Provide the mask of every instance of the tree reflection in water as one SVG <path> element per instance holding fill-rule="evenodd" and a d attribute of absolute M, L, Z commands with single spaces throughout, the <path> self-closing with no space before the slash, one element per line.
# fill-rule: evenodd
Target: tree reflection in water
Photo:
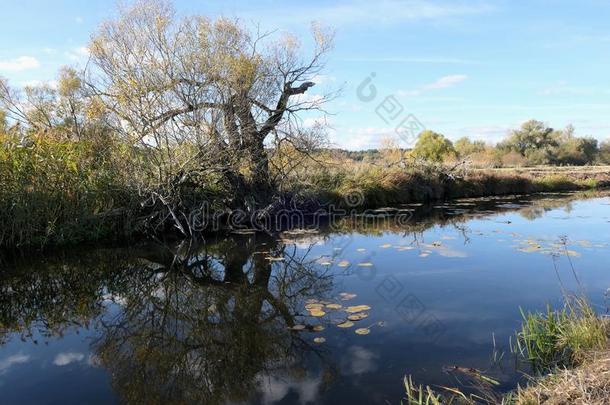
<path fill-rule="evenodd" d="M 173 250 L 166 247 L 127 252 L 122 256 L 87 258 L 42 269 L 31 268 L 1 279 L 0 318 L 5 339 L 19 331 L 26 339 L 34 328 L 49 338 L 62 333 L 71 326 L 91 325 L 99 332 L 92 346 L 98 363 L 109 371 L 115 391 L 126 403 L 220 403 L 251 398 L 266 377 L 281 375 L 294 379 L 306 377 L 303 365 L 306 356 L 316 355 L 326 380 L 336 373 L 321 346 L 314 347 L 306 334 L 289 330 L 299 318 L 304 299 L 325 297 L 332 290 L 332 277 L 294 246 L 286 246 L 276 239 L 252 235 L 239 235 L 203 245 L 182 245 Z M 284 261 L 271 262 L 267 256 L 284 257 Z M 104 312 L 108 299 L 117 303 Z"/>

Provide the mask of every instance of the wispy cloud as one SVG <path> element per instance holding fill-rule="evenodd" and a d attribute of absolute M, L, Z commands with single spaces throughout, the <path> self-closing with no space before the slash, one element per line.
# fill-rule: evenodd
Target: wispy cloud
<path fill-rule="evenodd" d="M 466 80 L 469 76 L 462 74 L 455 74 L 441 77 L 436 80 L 432 83 L 426 84 L 416 89 L 408 90 L 399 90 L 395 93 L 399 96 L 408 97 L 413 97 L 420 96 L 425 93 L 431 91 L 444 89 L 452 87 Z"/>
<path fill-rule="evenodd" d="M 8 357 L 0 361 L 0 375 L 4 374 L 13 366 L 17 364 L 21 364 L 26 363 L 30 361 L 30 356 L 22 354 L 17 354 Z"/>
<path fill-rule="evenodd" d="M 86 58 L 88 58 L 90 53 L 88 48 L 84 46 L 79 46 L 81 47 L 77 47 L 65 52 L 64 55 L 69 59 L 74 62 L 82 62 L 86 60 Z"/>
<path fill-rule="evenodd" d="M 70 352 L 63 353 L 59 353 L 55 358 L 53 364 L 57 366 L 65 366 L 75 362 L 79 362 L 83 360 L 86 356 L 82 353 Z"/>
<path fill-rule="evenodd" d="M 424 86 L 424 89 L 432 90 L 441 89 L 452 87 L 457 84 L 466 80 L 468 76 L 461 74 L 451 75 L 442 77 L 438 79 L 433 83 Z"/>
<path fill-rule="evenodd" d="M 29 56 L 21 56 L 14 59 L 6 60 L 0 60 L 0 71 L 13 72 L 18 72 L 26 70 L 33 69 L 40 67 L 40 63 L 35 57 Z"/>
<path fill-rule="evenodd" d="M 306 23 L 313 21 L 319 21 L 332 24 L 333 27 L 358 24 L 360 26 L 393 24 L 410 21 L 435 20 L 486 13 L 494 9 L 487 1 L 466 1 L 462 0 L 433 2 L 424 0 L 382 0 L 376 1 L 358 0 L 349 2 L 345 1 L 333 4 L 327 2 L 322 5 L 316 6 L 309 5 L 298 10 L 279 9 L 275 8 L 271 10 L 258 8 L 249 12 L 240 11 L 241 17 L 248 13 L 255 21 L 272 15 L 275 22 L 281 21 L 285 24 Z"/>
<path fill-rule="evenodd" d="M 610 95 L 610 90 L 598 87 L 582 86 L 578 86 L 572 85 L 565 81 L 560 81 L 539 91 L 537 95 L 548 96 L 582 96 L 605 95 Z"/>
<path fill-rule="evenodd" d="M 394 128 L 372 127 L 364 127 L 362 128 L 343 128 L 338 130 L 330 137 L 331 143 L 349 150 L 358 150 L 375 148 L 379 147 L 383 139 L 394 138 L 398 138 Z"/>
<path fill-rule="evenodd" d="M 406 63 L 429 64 L 449 64 L 470 65 L 479 64 L 482 62 L 475 60 L 446 57 L 357 57 L 353 58 L 343 58 L 338 60 L 349 62 L 368 62 L 391 63 Z"/>
<path fill-rule="evenodd" d="M 83 17 L 79 16 L 75 17 L 75 22 L 79 25 L 84 23 L 84 21 Z"/>

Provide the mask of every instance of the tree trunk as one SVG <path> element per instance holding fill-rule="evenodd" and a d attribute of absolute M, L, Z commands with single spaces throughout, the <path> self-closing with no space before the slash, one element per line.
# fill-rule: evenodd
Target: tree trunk
<path fill-rule="evenodd" d="M 259 209 L 264 208 L 269 204 L 272 199 L 274 189 L 269 170 L 269 162 L 268 155 L 263 142 L 259 137 L 254 137 L 247 146 L 246 153 L 246 164 L 249 175 L 249 194 L 253 199 L 253 209 Z"/>

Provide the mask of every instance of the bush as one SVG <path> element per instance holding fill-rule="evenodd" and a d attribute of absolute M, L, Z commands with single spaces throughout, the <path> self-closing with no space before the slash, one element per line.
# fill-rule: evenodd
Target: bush
<path fill-rule="evenodd" d="M 0 134 L 0 233 L 0 246 L 11 247 L 73 243 L 85 240 L 92 240 L 123 235 L 128 222 L 126 213 L 115 209 L 132 206 L 130 202 L 136 193 L 131 193 L 125 177 L 130 173 L 121 167 L 126 150 L 106 139 L 103 144 L 93 141 L 78 141 L 59 140 L 45 134 L 31 136 L 23 141 L 15 136 Z"/>

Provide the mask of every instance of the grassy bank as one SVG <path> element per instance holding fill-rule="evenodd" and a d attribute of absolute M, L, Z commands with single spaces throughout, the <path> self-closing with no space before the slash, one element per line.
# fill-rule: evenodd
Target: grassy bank
<path fill-rule="evenodd" d="M 504 395 L 494 393 L 492 387 L 498 383 L 474 369 L 464 369 L 477 388 L 475 393 L 465 394 L 458 389 L 444 387 L 434 389 L 428 386 L 416 385 L 409 376 L 404 379 L 406 397 L 402 400 L 403 405 L 465 404 L 540 405 L 579 404 L 586 405 L 607 404 L 610 397 L 610 343 L 609 338 L 610 326 L 607 320 L 598 316 L 585 299 L 570 299 L 561 310 L 553 310 L 549 307 L 545 313 L 523 313 L 522 329 L 516 333 L 513 350 L 518 360 L 528 362 L 534 374 L 528 384 Z"/>
<path fill-rule="evenodd" d="M 5 135 L 0 137 L 0 248 L 37 248 L 103 240 L 110 241 L 176 231 L 175 227 L 166 225 L 175 213 L 185 219 L 205 201 L 214 212 L 244 207 L 231 202 L 232 190 L 224 183 L 210 176 L 190 178 L 178 187 L 151 186 L 151 174 L 154 170 L 141 151 L 104 136 L 78 142 L 41 135 L 28 137 L 26 144 L 22 139 Z M 430 202 L 465 197 L 480 197 L 511 194 L 590 189 L 608 186 L 610 182 L 608 171 L 600 170 L 564 169 L 555 174 L 512 170 L 452 170 L 440 164 L 409 162 L 400 166 L 395 165 L 341 161 L 321 153 L 321 162 L 305 164 L 289 175 L 279 177 L 272 191 L 275 204 L 270 211 L 287 207 L 297 207 L 305 211 L 317 210 L 329 205 L 362 209 L 410 203 Z M 171 194 L 173 211 L 159 209 L 163 202 L 162 193 Z M 355 206 L 347 203 L 355 192 L 358 196 Z"/>

